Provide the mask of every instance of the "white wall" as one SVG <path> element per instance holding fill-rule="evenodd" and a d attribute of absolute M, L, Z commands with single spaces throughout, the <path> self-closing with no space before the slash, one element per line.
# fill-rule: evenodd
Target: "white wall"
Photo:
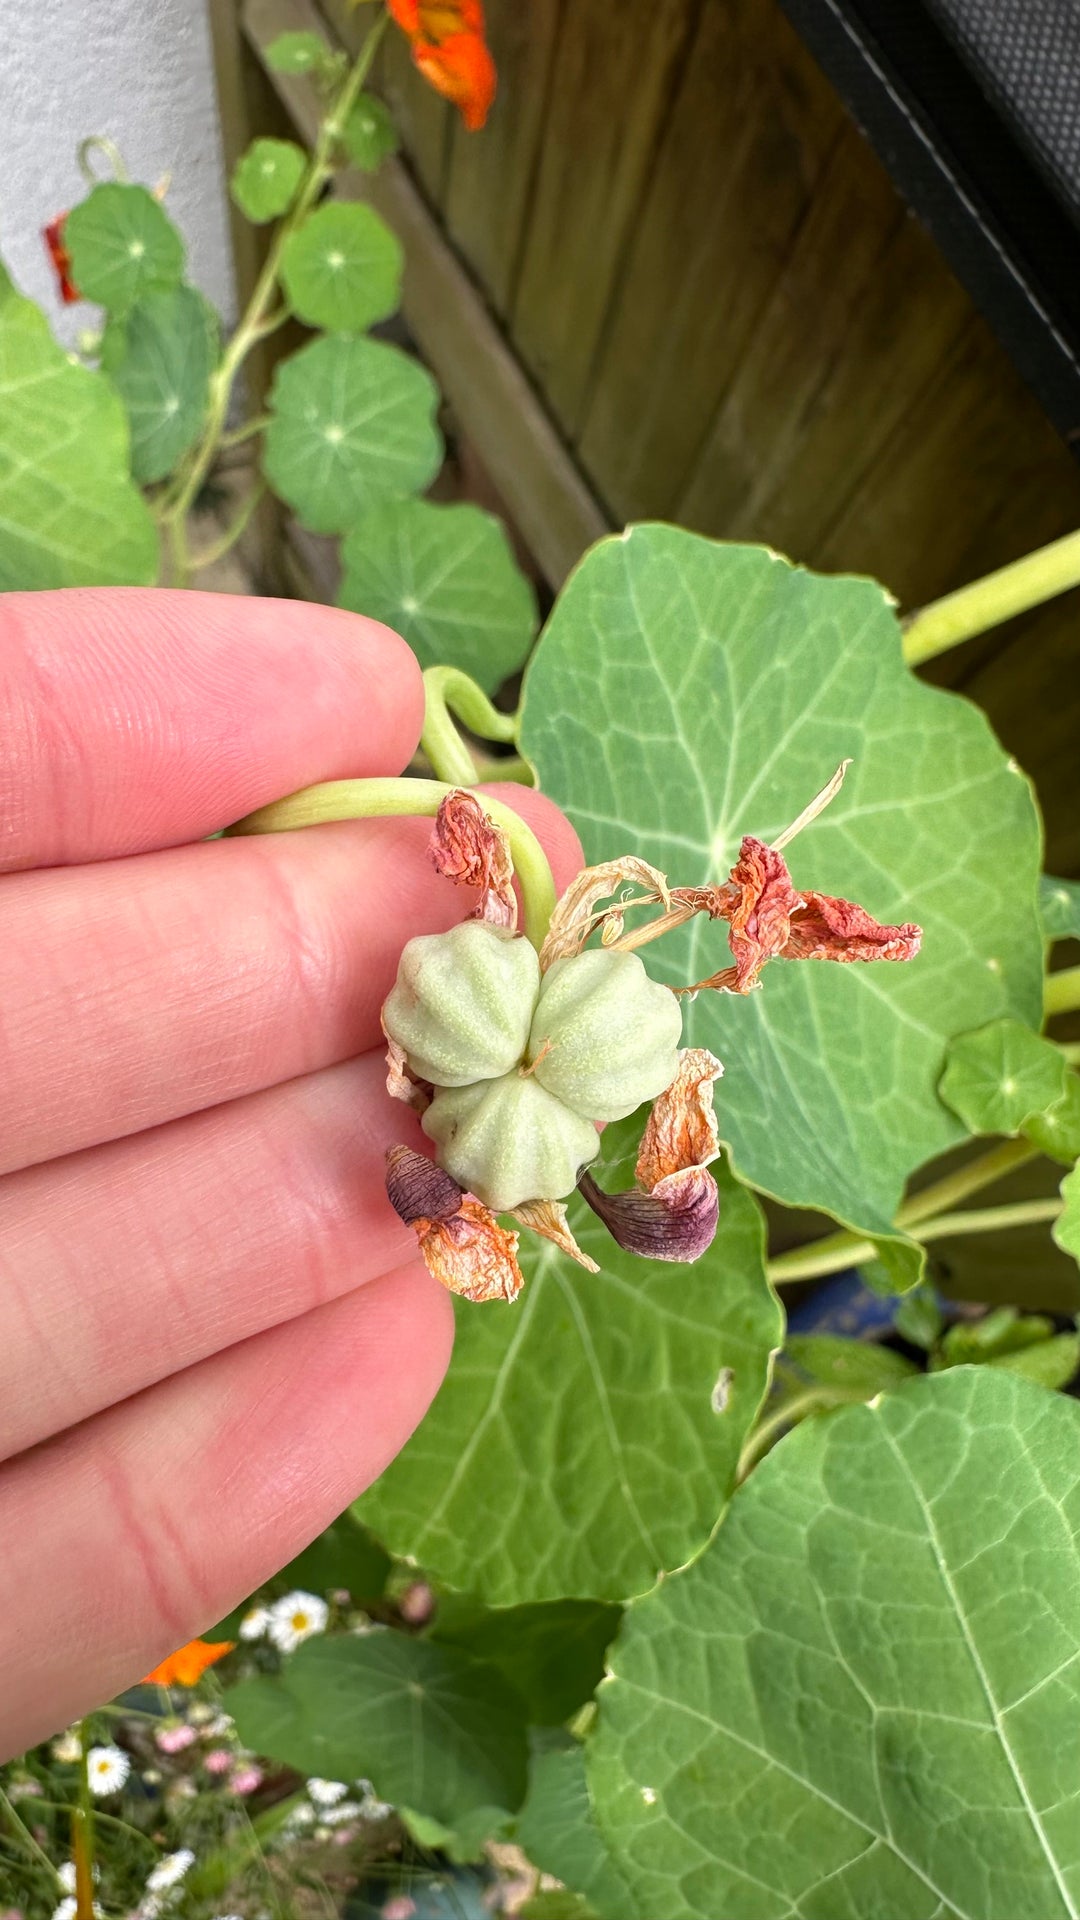
<path fill-rule="evenodd" d="M 223 172 L 208 23 L 203 0 L 0 0 L 0 251 L 19 288 L 43 304 L 68 341 L 93 310 L 75 305 L 62 315 L 40 229 L 88 191 L 75 159 L 79 140 L 94 133 L 109 135 L 122 150 L 131 178 L 152 185 L 172 171 L 166 207 L 188 242 L 190 275 L 229 320 L 233 315 L 233 287 Z"/>

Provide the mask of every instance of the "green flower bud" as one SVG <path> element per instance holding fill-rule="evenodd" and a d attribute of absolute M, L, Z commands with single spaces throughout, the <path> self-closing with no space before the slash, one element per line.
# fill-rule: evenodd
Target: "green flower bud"
<path fill-rule="evenodd" d="M 531 1076 L 515 1071 L 485 1082 L 438 1092 L 421 1120 L 425 1133 L 437 1144 L 439 1163 L 462 1186 L 495 1212 L 510 1210 L 528 1199 L 560 1199 L 573 1192 L 581 1167 L 596 1157 L 601 1142 L 593 1126 L 553 1097 Z"/>
<path fill-rule="evenodd" d="M 682 1020 L 679 1002 L 668 989 L 651 980 L 636 953 L 590 950 L 555 962 L 545 974 L 528 1041 L 527 1060 L 541 1086 L 575 1112 L 592 1121 L 615 1121 L 627 1116 L 643 1103 L 658 1096 L 676 1077 Z"/>
<path fill-rule="evenodd" d="M 538 955 L 527 938 L 510 936 L 480 921 L 466 921 L 447 932 L 412 938 L 403 951 L 396 982 L 385 1004 L 383 1018 L 387 1034 L 406 1052 L 411 1070 L 421 1079 L 443 1087 L 463 1087 L 508 1073 L 522 1060 L 540 982 Z"/>

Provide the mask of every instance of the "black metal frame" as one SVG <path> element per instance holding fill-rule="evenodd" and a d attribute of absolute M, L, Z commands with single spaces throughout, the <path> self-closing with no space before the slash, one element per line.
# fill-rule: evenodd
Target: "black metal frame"
<path fill-rule="evenodd" d="M 880 156 L 911 207 L 930 232 L 1061 433 L 1080 458 L 1080 227 L 1028 150 L 1022 132 L 986 93 L 920 0 L 780 0 L 787 14 Z"/>

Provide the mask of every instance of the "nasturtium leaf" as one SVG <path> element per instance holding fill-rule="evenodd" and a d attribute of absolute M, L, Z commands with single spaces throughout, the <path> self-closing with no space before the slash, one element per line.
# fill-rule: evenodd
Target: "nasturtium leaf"
<path fill-rule="evenodd" d="M 430 1636 L 441 1644 L 454 1645 L 498 1667 L 523 1699 L 531 1725 L 560 1726 L 592 1697 L 603 1676 L 606 1649 L 619 1627 L 620 1608 L 606 1603 L 567 1600 L 491 1610 L 464 1595 L 447 1594 L 439 1602 Z"/>
<path fill-rule="evenodd" d="M 1061 1102 L 1067 1091 L 1067 1068 L 1062 1051 L 1016 1020 L 1001 1018 L 975 1030 L 960 1034 L 949 1045 L 945 1070 L 938 1087 L 942 1098 L 973 1133 L 1014 1134 L 1023 1130 L 1028 1120 Z"/>
<path fill-rule="evenodd" d="M 579 1198 L 570 1203 L 570 1222 L 580 1245 L 603 1269 L 588 1276 L 554 1248 L 523 1233 L 521 1251 L 527 1286 L 514 1306 L 485 1311 L 460 1302 L 455 1363 L 428 1417 L 400 1456 L 359 1503 L 358 1511 L 394 1554 L 414 1559 L 448 1584 L 476 1593 L 494 1607 L 573 1596 L 615 1600 L 648 1589 L 662 1571 L 681 1565 L 706 1540 L 733 1482 L 740 1451 L 765 1389 L 769 1352 L 781 1342 L 782 1315 L 764 1277 L 762 1217 L 752 1197 L 720 1166 L 721 1220 L 713 1247 L 695 1266 L 650 1262 L 622 1252 Z M 606 1131 L 600 1184 L 612 1184 L 608 1171 L 635 1120 Z"/>
<path fill-rule="evenodd" d="M 363 516 L 349 531 L 342 548 L 345 570 L 338 603 L 388 623 L 408 641 L 423 667 L 445 663 L 463 669 L 489 693 L 524 663 L 536 630 L 537 614 L 534 592 L 516 564 L 504 529 L 494 517 L 470 504 L 440 505 L 412 499 L 382 503 Z"/>
<path fill-rule="evenodd" d="M 725 1061 L 720 1123 L 741 1175 L 783 1201 L 828 1211 L 866 1234 L 888 1232 L 908 1173 L 960 1136 L 957 1122 L 935 1097 L 946 1044 L 952 1034 L 1008 1013 L 1037 1025 L 1041 1007 L 1042 942 L 1036 910 L 1040 829 L 1029 784 L 1002 752 L 982 714 L 963 700 L 917 681 L 902 661 L 900 628 L 885 591 L 867 579 L 815 576 L 763 548 L 714 542 L 674 528 L 644 524 L 593 548 L 564 587 L 527 671 L 521 739 L 546 791 L 571 814 L 592 863 L 634 850 L 683 885 L 725 879 L 745 833 L 773 842 L 846 757 L 854 759 L 840 796 L 785 852 L 795 883 L 857 901 L 882 921 L 916 920 L 926 928 L 922 953 L 906 964 L 772 963 L 759 991 L 741 997 L 700 994 L 689 1013 L 689 1037 Z M 650 949 L 650 967 L 671 984 L 698 980 L 729 961 L 726 927 L 701 917 Z"/>
<path fill-rule="evenodd" d="M 514 1817 L 507 1809 L 498 1807 L 479 1807 L 459 1816 L 454 1827 L 448 1827 L 443 1823 L 404 1805 L 398 1809 L 404 1827 L 425 1850 L 442 1852 L 458 1864 L 478 1861 L 483 1858 L 488 1842 L 493 1839 L 506 1837 Z M 454 1913 L 454 1920 L 459 1920 L 459 1913 Z"/>
<path fill-rule="evenodd" d="M 527 1747 L 522 1705 L 497 1670 L 455 1649 L 382 1629 L 361 1634 L 309 1640 L 290 1657 L 279 1676 L 244 1681 L 226 1691 L 225 1704 L 246 1746 L 304 1772 L 333 1779 L 369 1778 L 378 1797 L 396 1805 L 405 1805 L 453 1829 L 459 1819 L 482 1807 L 517 1808 L 526 1788 Z"/>
<path fill-rule="evenodd" d="M 1030 1116 L 1023 1127 L 1024 1134 L 1043 1153 L 1065 1165 L 1072 1166 L 1080 1155 L 1080 1078 L 1074 1070 L 1067 1073 L 1066 1091 L 1064 1097 L 1042 1113 Z"/>
<path fill-rule="evenodd" d="M 298 75 L 320 68 L 335 57 L 329 46 L 318 34 L 308 31 L 291 31 L 281 33 L 270 42 L 265 51 L 266 64 L 274 71 L 284 74 Z"/>
<path fill-rule="evenodd" d="M 71 210 L 65 222 L 64 240 L 71 259 L 71 275 L 82 296 L 117 314 L 125 314 L 141 296 L 153 290 L 178 286 L 184 271 L 184 246 L 180 235 L 154 195 L 142 185 L 108 182 L 97 185 L 85 199 Z"/>
<path fill-rule="evenodd" d="M 1043 1315 L 1021 1315 L 1015 1307 L 1003 1306 L 990 1311 L 982 1320 L 957 1322 L 944 1335 L 930 1363 L 934 1371 L 957 1365 L 983 1364 L 1001 1367 L 1053 1390 L 1060 1390 L 1070 1383 L 1080 1366 L 1080 1336 L 1076 1332 L 1056 1333 L 1054 1321 Z"/>
<path fill-rule="evenodd" d="M 984 1364 L 1001 1368 L 1053 1391 L 1060 1391 L 1071 1383 L 1080 1367 L 1080 1335 L 1073 1333 L 1061 1333 L 1028 1347 L 990 1356 Z"/>
<path fill-rule="evenodd" d="M 1040 902 L 1043 931 L 1048 939 L 1080 939 L 1080 882 L 1043 875 L 1040 882 Z"/>
<path fill-rule="evenodd" d="M 872 1394 L 893 1389 L 918 1371 L 914 1361 L 879 1343 L 823 1334 L 788 1335 L 782 1357 L 811 1380 L 819 1384 Z"/>
<path fill-rule="evenodd" d="M 427 371 L 395 347 L 362 338 L 336 336 L 315 340 L 277 367 L 271 395 L 272 418 L 266 434 L 264 465 L 269 482 L 313 532 L 345 532 L 375 502 L 424 489 L 434 477 L 442 459 L 442 442 L 435 421 L 439 395 Z"/>
<path fill-rule="evenodd" d="M 53 588 L 90 584 L 150 584 L 158 569 L 158 540 L 149 509 L 129 474 L 129 430 L 122 404 L 106 378 L 75 363 L 53 340 L 43 313 L 31 301 L 20 296 L 0 266 L 0 590 Z"/>
<path fill-rule="evenodd" d="M 360 202 L 330 201 L 309 214 L 290 235 L 282 252 L 281 275 L 288 301 L 298 317 L 311 326 L 338 333 L 359 333 L 393 313 L 400 299 L 403 252 L 396 235 L 370 207 Z"/>
<path fill-rule="evenodd" d="M 590 1910 L 630 1920 L 632 1909 L 627 1885 L 615 1864 L 595 1822 L 587 1788 L 584 1751 L 579 1744 L 567 1744 L 534 1754 L 530 1765 L 528 1793 L 516 1824 L 516 1839 L 533 1865 L 561 1881 L 586 1902 Z"/>
<path fill-rule="evenodd" d="M 1071 1255 L 1080 1263 L 1080 1165 L 1077 1165 L 1062 1181 L 1060 1190 L 1064 1206 L 1052 1229 L 1052 1238 L 1064 1252 Z"/>
<path fill-rule="evenodd" d="M 896 1332 L 914 1346 L 927 1350 L 934 1346 L 941 1334 L 944 1322 L 940 1306 L 932 1290 L 924 1286 L 898 1302 L 893 1321 Z"/>
<path fill-rule="evenodd" d="M 237 162 L 230 184 L 232 198 L 242 213 L 253 223 L 259 224 L 275 219 L 287 212 L 294 199 L 307 166 L 307 155 L 295 142 L 270 138 L 258 138 L 251 144 Z"/>
<path fill-rule="evenodd" d="M 872 1404 L 813 1419 L 784 1440 L 749 1477 L 703 1556 L 630 1609 L 612 1655 L 587 1768 L 594 1815 L 642 1914 L 667 1919 L 860 1920 L 1068 1920 L 1080 1907 L 1080 1408 L 1000 1370 L 981 1366 L 923 1378 Z M 608 1904 L 604 1920 L 627 1920 L 626 1908 Z"/>
<path fill-rule="evenodd" d="M 218 357 L 216 317 L 200 293 L 188 285 L 143 294 L 123 319 L 111 322 L 107 332 L 113 344 L 103 362 L 126 407 L 131 427 L 131 463 L 134 477 L 144 485 L 165 478 L 197 438 L 206 413 L 210 379 Z"/>
<path fill-rule="evenodd" d="M 363 171 L 375 172 L 384 159 L 396 152 L 400 143 L 396 127 L 388 108 L 376 96 L 365 92 L 360 95 L 347 118 L 342 131 L 342 140 L 351 162 Z"/>

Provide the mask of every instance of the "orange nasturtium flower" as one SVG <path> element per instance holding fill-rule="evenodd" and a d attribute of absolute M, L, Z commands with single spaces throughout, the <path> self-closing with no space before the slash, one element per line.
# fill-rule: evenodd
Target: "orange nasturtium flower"
<path fill-rule="evenodd" d="M 70 276 L 70 255 L 64 242 L 63 231 L 67 216 L 66 212 L 60 214 L 43 229 L 43 237 L 57 278 L 59 293 L 64 304 L 74 303 L 81 297 Z"/>
<path fill-rule="evenodd" d="M 144 1677 L 143 1684 L 193 1687 L 206 1670 L 235 1648 L 236 1642 L 227 1641 L 211 1643 L 196 1638 L 169 1656 Z"/>
<path fill-rule="evenodd" d="M 433 88 L 457 105 L 467 128 L 473 132 L 484 126 L 494 98 L 497 83 L 495 66 L 485 36 L 482 0 L 388 0 L 389 14 L 410 39 L 413 62 Z"/>

